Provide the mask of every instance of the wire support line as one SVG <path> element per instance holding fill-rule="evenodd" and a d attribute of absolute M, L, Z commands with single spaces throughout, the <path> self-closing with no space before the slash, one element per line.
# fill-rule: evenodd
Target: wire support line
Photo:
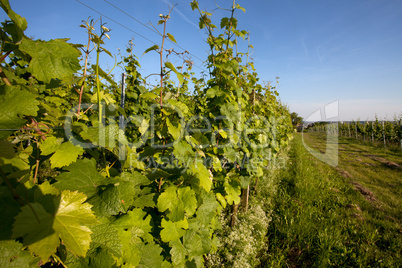
<path fill-rule="evenodd" d="M 154 29 L 148 26 L 142 22 L 135 18 L 131 15 L 121 9 L 115 5 L 106 0 L 103 1 L 107 3 L 110 5 L 121 12 L 129 17 L 142 25 L 148 29 L 156 33 L 161 36 L 162 36 L 162 34 Z M 176 46 L 184 51 L 189 51 L 179 45 L 175 43 L 169 39 L 168 40 L 169 42 Z M 203 62 L 203 60 L 195 55 L 189 52 L 188 52 L 190 55 L 199 60 L 202 62 Z"/>
<path fill-rule="evenodd" d="M 131 15 L 126 12 L 115 5 L 106 0 L 103 1 L 107 3 L 110 5 L 121 12 L 129 17 L 142 25 L 155 33 L 161 36 L 162 36 L 162 34 L 156 30 L 148 26 L 137 19 Z"/>
<path fill-rule="evenodd" d="M 132 32 L 148 41 L 154 44 L 155 45 L 159 45 L 150 39 L 136 32 L 130 28 L 122 24 L 106 15 L 102 13 L 87 5 L 79 0 L 75 0 L 75 1 L 88 8 L 104 17 L 110 20 L 124 28 Z"/>
<path fill-rule="evenodd" d="M 122 27 L 139 36 L 155 45 L 159 45 L 157 43 L 146 37 L 133 30 L 130 28 L 115 20 L 101 12 L 84 3 L 79 0 L 74 0 L 77 2 L 91 10 L 106 18 Z M 198 68 L 203 71 L 205 71 L 207 70 L 195 64 L 191 64 L 194 66 Z M 184 50 L 183 48 L 169 40 L 172 43 L 178 47 Z M 202 61 L 201 59 L 189 52 L 189 54 L 193 56 Z"/>

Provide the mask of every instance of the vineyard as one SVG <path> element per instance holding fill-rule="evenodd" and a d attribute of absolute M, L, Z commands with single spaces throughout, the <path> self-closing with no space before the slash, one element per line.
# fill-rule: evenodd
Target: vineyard
<path fill-rule="evenodd" d="M 336 133 L 343 137 L 347 137 L 352 138 L 365 142 L 369 142 L 374 145 L 392 146 L 402 148 L 402 118 L 396 119 L 395 117 L 394 121 L 379 121 L 377 117 L 375 121 L 360 121 L 344 122 L 334 123 L 320 122 L 316 123 L 312 126 L 308 127 L 309 130 L 317 132 L 323 132 Z"/>
<path fill-rule="evenodd" d="M 158 23 L 163 33 L 160 45 L 151 46 L 143 53 L 157 53 L 160 57 L 157 87 L 147 85 L 145 76 L 139 72 L 140 64 L 130 45 L 118 65 L 125 69 L 122 82 L 102 67 L 99 54 L 114 56 L 103 47 L 110 37 L 108 28 L 100 22 L 89 19 L 80 26 L 88 40 L 85 45 L 68 43 L 68 39 L 34 40 L 24 34 L 28 24 L 25 18 L 15 13 L 7 0 L 1 0 L 0 5 L 9 18 L 1 26 L 0 83 L 0 200 L 0 267 L 194 267 L 213 266 L 242 267 L 259 265 L 257 256 L 264 246 L 275 187 L 275 175 L 285 158 L 293 132 L 289 111 L 278 99 L 275 87 L 261 83 L 247 53 L 237 52 L 237 42 L 247 40 L 247 31 L 237 29 L 236 12 L 246 12 L 239 4 L 233 4 L 227 17 L 222 18 L 219 26 L 211 23 L 211 14 L 199 9 L 197 1 L 192 1 L 191 6 L 199 18 L 199 28 L 207 31 L 207 43 L 210 53 L 205 62 L 209 72 L 209 78 L 195 77 L 190 60 L 184 57 L 181 65 L 175 67 L 169 60 L 170 50 L 166 48 L 166 40 L 177 41 L 168 31 L 170 14 L 160 15 Z"/>

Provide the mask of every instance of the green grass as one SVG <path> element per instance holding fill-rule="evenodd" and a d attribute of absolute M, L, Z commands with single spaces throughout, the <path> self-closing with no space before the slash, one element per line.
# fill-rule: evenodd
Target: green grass
<path fill-rule="evenodd" d="M 364 143 L 348 138 L 340 137 L 339 142 L 339 163 L 337 168 L 339 172 L 351 182 L 357 183 L 372 193 L 371 197 L 375 199 L 375 202 L 371 202 L 374 214 L 379 214 L 380 218 L 387 217 L 401 220 L 402 216 L 402 150 L 396 150 L 394 146 L 391 149 L 377 146 L 371 146 L 370 143 Z M 309 145 L 325 152 L 325 135 L 322 133 L 309 133 L 304 135 L 304 139 Z"/>
<path fill-rule="evenodd" d="M 339 146 L 339 166 L 335 168 L 327 165 L 309 154 L 303 146 L 300 134 L 296 134 L 290 153 L 290 160 L 287 166 L 282 172 L 276 198 L 272 221 L 269 226 L 267 249 L 261 255 L 261 267 L 399 267 L 402 262 L 401 254 L 402 246 L 401 215 L 401 169 L 390 164 L 399 165 L 402 159 L 398 152 L 390 153 L 383 149 L 373 148 L 341 139 Z M 325 135 L 304 133 L 305 142 L 310 146 L 325 152 Z"/>

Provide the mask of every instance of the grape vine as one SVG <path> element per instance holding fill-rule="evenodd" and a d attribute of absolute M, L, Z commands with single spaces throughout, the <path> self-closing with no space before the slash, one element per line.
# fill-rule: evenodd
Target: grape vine
<path fill-rule="evenodd" d="M 88 19 L 80 26 L 87 31 L 88 42 L 86 46 L 68 43 L 68 39 L 34 40 L 24 35 L 28 22 L 10 8 L 9 0 L 0 0 L 1 6 L 10 18 L 0 28 L 1 55 L 0 76 L 0 184 L 1 213 L 0 226 L 0 267 L 22 267 L 44 265 L 61 265 L 65 267 L 203 267 L 206 255 L 215 252 L 218 246 L 217 230 L 222 227 L 218 217 L 224 214 L 230 217 L 231 226 L 235 226 L 239 208 L 247 212 L 249 196 L 264 176 L 264 171 L 274 163 L 279 152 L 285 148 L 292 136 L 292 126 L 288 110 L 277 98 L 278 94 L 270 84 L 261 85 L 252 61 L 243 63 L 245 54 L 236 52 L 238 39 L 247 39 L 247 31 L 237 29 L 236 11 L 246 11 L 234 2 L 229 17 L 222 18 L 219 27 L 211 23 L 211 13 L 200 10 L 197 1 L 191 1 L 191 7 L 200 14 L 199 27 L 207 30 L 210 53 L 206 61 L 210 74 L 209 79 L 197 78 L 192 71 L 191 61 L 182 52 L 183 62 L 181 66 L 175 66 L 161 55 L 175 52 L 166 48 L 165 39 L 176 42 L 174 36 L 167 32 L 169 15 L 161 15 L 158 24 L 163 26 L 162 45 L 148 48 L 144 54 L 154 51 L 160 54 L 160 85 L 152 88 L 146 85 L 145 79 L 138 71 L 140 65 L 131 45 L 121 63 L 126 72 L 126 108 L 119 107 L 120 90 L 112 75 L 101 69 L 99 55 L 103 53 L 114 56 L 102 46 L 110 38 L 105 24 Z M 90 66 L 89 55 L 93 50 L 96 55 L 96 63 Z M 194 85 L 194 92 L 189 87 L 190 80 Z M 175 75 L 178 85 L 169 77 Z"/>

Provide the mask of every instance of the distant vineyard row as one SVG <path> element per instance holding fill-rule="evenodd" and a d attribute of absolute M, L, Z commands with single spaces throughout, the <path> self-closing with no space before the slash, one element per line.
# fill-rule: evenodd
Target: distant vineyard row
<path fill-rule="evenodd" d="M 370 141 L 373 143 L 383 143 L 384 146 L 389 145 L 400 145 L 402 149 L 402 118 L 398 119 L 394 119 L 393 121 L 381 121 L 377 119 L 374 121 L 354 121 L 350 122 L 328 123 L 324 122 L 316 123 L 308 128 L 313 131 L 327 131 L 327 130 L 331 132 L 338 131 L 339 135 L 346 137 L 353 138 L 364 141 Z"/>

